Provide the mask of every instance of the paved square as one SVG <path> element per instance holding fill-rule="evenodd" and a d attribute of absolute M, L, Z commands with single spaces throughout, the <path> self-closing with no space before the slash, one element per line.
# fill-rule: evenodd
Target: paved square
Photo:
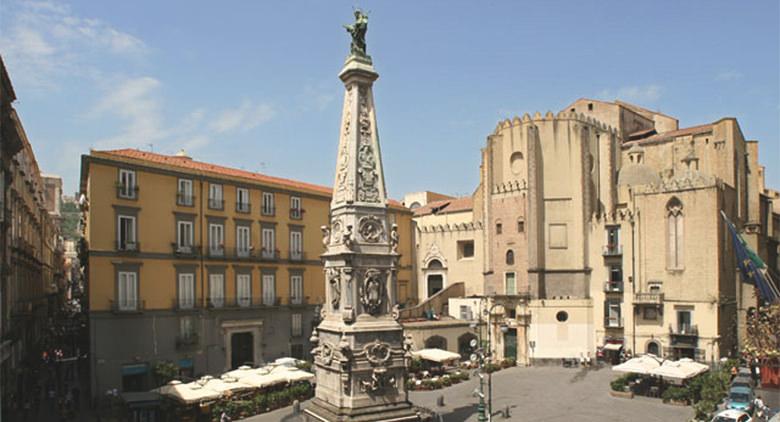
<path fill-rule="evenodd" d="M 494 421 L 589 421 L 684 422 L 693 417 L 693 408 L 663 404 L 661 400 L 642 397 L 631 399 L 615 398 L 609 395 L 609 382 L 618 375 L 608 367 L 597 369 L 571 369 L 558 367 L 513 368 L 495 373 L 493 377 L 493 414 L 510 405 L 511 418 L 505 419 L 499 415 L 494 416 Z M 413 403 L 441 413 L 445 422 L 477 421 L 476 408 L 477 399 L 472 393 L 478 386 L 478 377 L 473 377 L 469 381 L 441 390 L 410 393 L 410 397 Z M 290 415 L 290 407 L 249 419 L 254 422 L 295 421 Z M 445 407 L 436 407 L 436 399 L 443 394 L 445 398 Z"/>

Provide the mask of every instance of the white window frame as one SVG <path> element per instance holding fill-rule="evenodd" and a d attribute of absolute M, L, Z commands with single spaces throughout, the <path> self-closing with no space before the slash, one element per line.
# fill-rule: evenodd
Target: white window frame
<path fill-rule="evenodd" d="M 119 197 L 133 199 L 136 197 L 136 175 L 135 171 L 126 169 L 119 169 Z"/>
<path fill-rule="evenodd" d="M 224 224 L 220 223 L 209 223 L 209 254 L 213 256 L 224 256 Z"/>
<path fill-rule="evenodd" d="M 250 257 L 252 248 L 251 243 L 251 228 L 247 226 L 243 225 L 236 225 L 236 253 L 238 257 L 243 258 Z"/>
<path fill-rule="evenodd" d="M 262 274 L 262 292 L 263 304 L 269 306 L 275 305 L 276 299 L 275 274 Z"/>
<path fill-rule="evenodd" d="M 302 314 L 298 313 L 292 313 L 291 316 L 291 336 L 296 337 L 303 335 Z"/>
<path fill-rule="evenodd" d="M 224 274 L 220 273 L 215 273 L 213 274 L 209 274 L 209 301 L 211 306 L 216 308 L 220 308 L 224 306 L 225 298 L 225 284 L 224 280 L 225 278 Z"/>
<path fill-rule="evenodd" d="M 249 212 L 250 210 L 249 203 L 250 205 L 250 194 L 248 189 L 244 188 L 236 187 L 236 206 L 237 211 L 242 212 Z"/>
<path fill-rule="evenodd" d="M 245 273 L 237 273 L 236 276 L 236 302 L 238 306 L 243 307 L 249 307 L 251 304 L 251 274 Z"/>
<path fill-rule="evenodd" d="M 117 248 L 120 250 L 137 250 L 137 218 L 131 215 L 119 214 L 117 217 Z M 127 220 L 131 222 L 132 230 L 128 230 L 128 239 L 122 239 L 123 220 Z"/>
<path fill-rule="evenodd" d="M 516 295 L 517 293 L 517 274 L 514 272 L 505 272 L 504 276 L 504 280 L 505 294 L 508 295 Z M 510 277 L 511 276 L 514 291 L 510 291 L 508 284 Z"/>
<path fill-rule="evenodd" d="M 291 304 L 302 304 L 303 300 L 304 282 L 302 274 L 294 274 L 290 276 L 290 300 Z"/>
<path fill-rule="evenodd" d="M 193 181 L 190 179 L 179 179 L 178 182 L 177 194 L 179 195 L 178 199 L 179 199 L 178 203 L 181 205 L 192 206 L 193 204 Z"/>
<path fill-rule="evenodd" d="M 179 309 L 192 309 L 195 305 L 195 277 L 194 273 L 178 273 L 178 305 Z"/>
<path fill-rule="evenodd" d="M 262 255 L 264 258 L 268 258 L 272 259 L 275 258 L 275 228 L 271 227 L 264 227 L 261 229 L 262 241 Z"/>
<path fill-rule="evenodd" d="M 224 205 L 223 198 L 224 200 L 223 191 L 223 184 L 209 183 L 209 208 L 214 209 L 224 209 Z M 211 206 L 217 204 L 215 203 L 219 203 L 222 207 Z"/>
<path fill-rule="evenodd" d="M 138 309 L 138 279 L 137 272 L 133 271 L 118 271 L 117 289 L 117 300 L 118 310 L 123 311 L 133 311 Z"/>
<path fill-rule="evenodd" d="M 191 253 L 193 244 L 194 236 L 194 225 L 192 221 L 183 220 L 179 220 L 177 223 L 177 252 L 182 253 Z"/>
<path fill-rule="evenodd" d="M 301 197 L 297 196 L 290 196 L 290 214 L 291 218 L 298 219 L 302 219 L 302 202 Z"/>
<path fill-rule="evenodd" d="M 607 327 L 622 327 L 622 304 L 617 301 L 607 301 Z"/>
<path fill-rule="evenodd" d="M 290 230 L 290 259 L 295 260 L 301 260 L 303 257 L 303 232 L 300 230 Z"/>
<path fill-rule="evenodd" d="M 275 215 L 274 193 L 270 192 L 263 192 L 262 195 L 261 211 L 262 215 Z"/>

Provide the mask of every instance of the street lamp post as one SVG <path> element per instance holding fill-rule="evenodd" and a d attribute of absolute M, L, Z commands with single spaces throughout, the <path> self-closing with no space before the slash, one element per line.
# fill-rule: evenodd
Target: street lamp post
<path fill-rule="evenodd" d="M 471 340 L 470 345 L 475 352 L 469 357 L 472 362 L 478 362 L 479 366 L 479 389 L 477 393 L 479 397 L 479 403 L 477 407 L 478 421 L 483 422 L 488 421 L 485 414 L 484 385 L 484 361 L 485 355 L 482 346 L 482 332 L 481 328 L 482 318 L 480 313 L 479 324 L 473 323 L 469 326 L 478 333 L 478 343 L 476 339 Z"/>
<path fill-rule="evenodd" d="M 494 309 L 499 306 L 505 306 L 504 304 L 495 302 L 488 308 L 487 313 L 488 336 L 487 345 L 487 352 L 481 361 L 486 357 L 487 357 L 491 363 L 493 359 L 493 345 L 491 337 L 492 329 L 491 320 L 491 316 Z M 486 420 L 492 420 L 492 371 L 488 371 L 488 413 L 487 411 L 488 419 Z M 502 333 L 506 333 L 508 331 L 508 327 L 504 324 L 502 324 L 501 329 Z M 484 365 L 481 364 L 480 368 L 482 373 L 484 373 Z M 482 376 L 480 382 L 480 391 L 482 391 Z M 481 400 L 481 404 L 485 401 Z M 481 315 L 480 320 L 481 322 Z"/>

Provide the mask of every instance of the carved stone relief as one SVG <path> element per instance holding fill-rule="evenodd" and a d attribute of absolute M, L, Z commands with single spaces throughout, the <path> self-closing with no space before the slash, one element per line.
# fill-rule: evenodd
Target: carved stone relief
<path fill-rule="evenodd" d="M 364 346 L 363 351 L 370 363 L 374 365 L 385 365 L 389 364 L 392 354 L 391 347 L 389 343 L 382 342 L 377 339 L 377 340 Z"/>
<path fill-rule="evenodd" d="M 333 269 L 331 268 L 326 270 L 326 274 L 330 291 L 331 299 L 330 301 L 333 308 L 335 310 L 339 309 L 341 296 L 341 279 L 340 274 L 338 269 Z"/>
<path fill-rule="evenodd" d="M 359 88 L 360 95 L 359 106 L 359 142 L 357 166 L 358 179 L 359 181 L 357 188 L 358 201 L 367 202 L 379 202 L 378 175 L 376 169 L 376 152 L 372 147 L 372 131 L 370 114 L 370 110 L 366 87 Z"/>
<path fill-rule="evenodd" d="M 390 241 L 391 253 L 398 253 L 399 237 L 397 224 L 392 224 L 391 228 L 390 237 Z"/>
<path fill-rule="evenodd" d="M 396 380 L 395 376 L 388 373 L 385 368 L 375 368 L 372 373 L 370 378 L 361 380 L 360 384 L 364 392 L 371 394 L 377 393 L 386 389 L 392 388 L 396 388 Z"/>
<path fill-rule="evenodd" d="M 366 271 L 363 284 L 360 288 L 360 300 L 363 307 L 369 314 L 374 315 L 378 314 L 380 312 L 382 303 L 384 299 L 384 286 L 382 272 L 374 269 L 370 269 Z"/>
<path fill-rule="evenodd" d="M 368 216 L 360 219 L 358 231 L 364 241 L 371 243 L 375 243 L 381 240 L 384 234 L 384 229 L 381 221 L 375 216 Z"/>
<path fill-rule="evenodd" d="M 349 169 L 349 137 L 351 133 L 351 113 L 353 97 L 353 90 L 351 85 L 347 87 L 344 111 L 344 119 L 342 125 L 341 143 L 341 148 L 339 152 L 339 161 L 337 165 L 336 192 L 336 203 L 344 202 L 349 197 L 349 190 L 347 181 Z"/>

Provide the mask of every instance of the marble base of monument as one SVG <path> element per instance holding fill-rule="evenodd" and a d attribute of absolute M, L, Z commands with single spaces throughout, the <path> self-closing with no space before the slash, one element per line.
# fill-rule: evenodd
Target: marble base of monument
<path fill-rule="evenodd" d="M 421 408 L 414 406 L 410 403 L 400 403 L 353 409 L 339 408 L 322 400 L 315 398 L 304 411 L 305 420 L 308 422 L 403 422 L 432 421 L 433 417 L 433 413 L 427 409 Z"/>

